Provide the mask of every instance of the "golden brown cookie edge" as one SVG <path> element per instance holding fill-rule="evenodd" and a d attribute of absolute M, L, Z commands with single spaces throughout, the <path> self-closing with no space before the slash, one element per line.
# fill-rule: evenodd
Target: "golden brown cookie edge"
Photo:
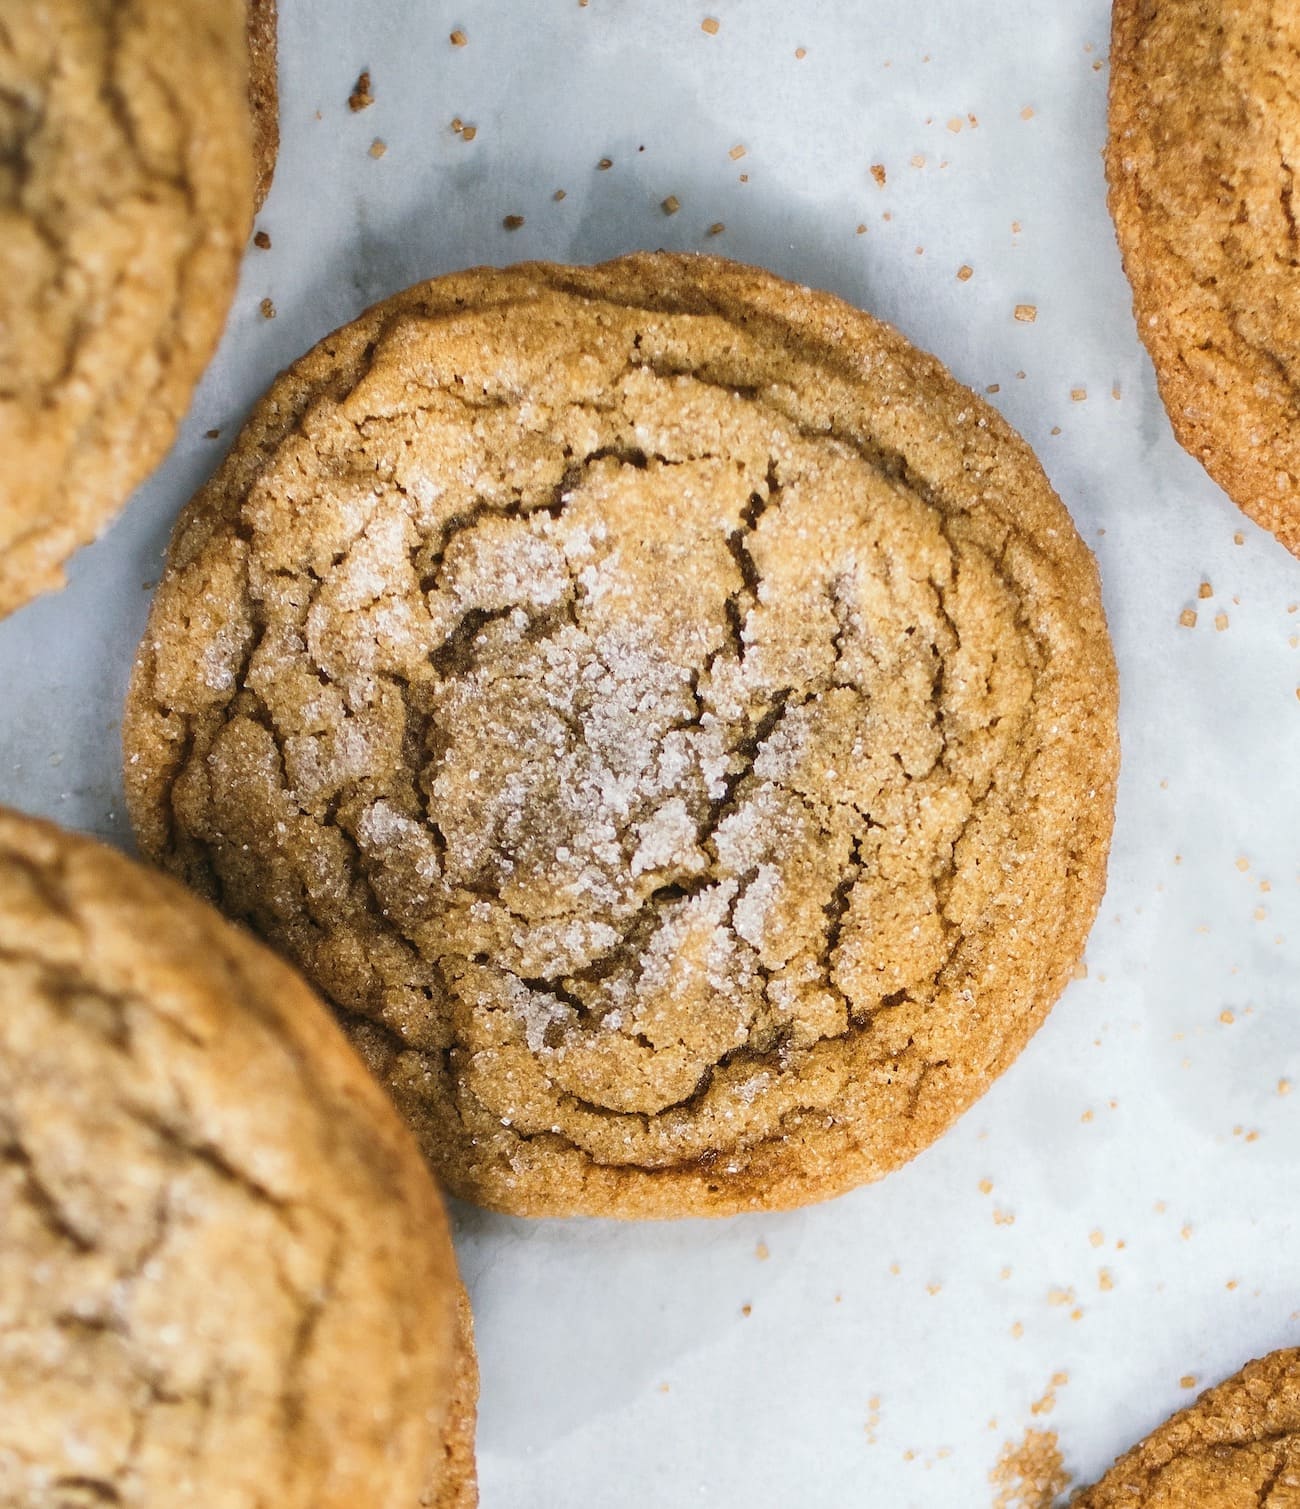
<path fill-rule="evenodd" d="M 249 0 L 248 24 L 249 70 L 249 101 L 252 114 L 254 175 L 255 179 L 253 207 L 255 212 L 262 208 L 271 187 L 278 155 L 279 141 L 278 52 L 278 17 L 277 0 Z"/>
<path fill-rule="evenodd" d="M 1250 1437 L 1232 1429 L 1233 1423 L 1264 1426 L 1263 1434 L 1272 1433 L 1268 1421 L 1268 1405 L 1277 1399 L 1279 1387 L 1289 1380 L 1295 1384 L 1296 1406 L 1294 1428 L 1300 1428 L 1300 1349 L 1282 1349 L 1252 1361 L 1234 1375 L 1203 1392 L 1192 1404 L 1174 1414 L 1118 1459 L 1100 1480 L 1070 1497 L 1070 1509 L 1141 1509 L 1155 1475 L 1190 1447 L 1210 1448 L 1248 1441 Z"/>

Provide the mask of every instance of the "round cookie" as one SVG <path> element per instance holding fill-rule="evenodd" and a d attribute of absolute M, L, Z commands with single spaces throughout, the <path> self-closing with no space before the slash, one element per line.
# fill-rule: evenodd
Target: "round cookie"
<path fill-rule="evenodd" d="M 1177 1413 L 1140 1444 L 1121 1457 L 1100 1482 L 1071 1499 L 1071 1509 L 1239 1509 L 1284 1509 L 1300 1503 L 1300 1351 L 1284 1350 L 1252 1362 L 1231 1379 L 1203 1393 L 1192 1406 Z"/>
<path fill-rule="evenodd" d="M 326 340 L 278 379 L 216 476 L 181 516 L 135 670 L 124 727 L 129 805 L 143 851 L 293 957 L 330 999 L 453 1191 L 508 1212 L 665 1216 L 799 1205 L 883 1175 L 933 1140 L 1017 1055 L 1074 970 L 1103 887 L 1116 769 L 1116 679 L 1092 560 L 1030 451 L 994 412 L 893 331 L 834 298 L 722 260 L 656 254 L 584 269 L 538 264 L 445 277 L 390 299 Z"/>
<path fill-rule="evenodd" d="M 90 541 L 164 454 L 222 330 L 251 216 L 250 114 L 246 7 L 242 0 L 47 0 L 8 8 L 0 35 L 0 417 L 0 616 L 63 582 L 63 564 L 75 548 Z"/>
<path fill-rule="evenodd" d="M 471 1334 L 440 1197 L 407 1130 L 314 996 L 286 965 L 171 882 L 88 840 L 0 809 L 0 1504 L 77 1506 L 99 1504 L 310 1509 L 473 1505 L 474 1367 Z"/>
<path fill-rule="evenodd" d="M 1106 157 L 1110 201 L 1140 334 L 1155 364 L 1160 392 L 1177 437 L 1245 512 L 1300 555 L 1300 272 L 1291 168 L 1300 134 L 1300 9 L 1264 0 L 1115 0 L 1112 13 L 1110 131 Z"/>

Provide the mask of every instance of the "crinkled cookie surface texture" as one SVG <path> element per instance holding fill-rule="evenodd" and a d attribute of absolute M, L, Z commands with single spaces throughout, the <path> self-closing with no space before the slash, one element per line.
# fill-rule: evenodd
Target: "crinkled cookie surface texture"
<path fill-rule="evenodd" d="M 655 254 L 582 270 L 536 265 L 443 278 L 380 305 L 291 368 L 262 403 L 223 469 L 182 516 L 136 669 L 125 731 L 130 804 L 144 850 L 288 953 L 329 996 L 454 1191 L 506 1210 L 670 1215 L 802 1203 L 883 1174 L 933 1139 L 1019 1051 L 1074 968 L 1103 885 L 1116 763 L 1114 671 L 1092 561 L 1024 443 L 932 359 L 840 301 L 722 261 Z"/>

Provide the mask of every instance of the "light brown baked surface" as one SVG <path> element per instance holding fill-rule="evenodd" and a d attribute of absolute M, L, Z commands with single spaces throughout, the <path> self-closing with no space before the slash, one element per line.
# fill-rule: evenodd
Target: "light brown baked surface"
<path fill-rule="evenodd" d="M 1160 392 L 1177 437 L 1244 511 L 1300 554 L 1300 260 L 1293 169 L 1300 146 L 1300 7 L 1272 0 L 1114 0 L 1112 25 L 1109 141 L 1106 156 L 1111 209 L 1133 294 L 1138 330 L 1155 363 Z"/>
<path fill-rule="evenodd" d="M 457 1356 L 459 1286 L 442 1203 L 409 1134 L 306 985 L 284 964 L 171 882 L 92 842 L 0 809 L 0 1506 L 193 1506 L 205 1509 L 317 1509 L 473 1503 L 453 1496 L 447 1468 L 472 1475 L 472 1394 Z M 421 1499 L 433 1482 L 445 1497 Z"/>
<path fill-rule="evenodd" d="M 129 804 L 143 851 L 275 943 L 326 992 L 451 1188 L 470 1199 L 514 1212 L 665 1216 L 803 1204 L 887 1173 L 934 1139 L 1020 1051 L 1075 967 L 1103 887 L 1116 766 L 1116 681 L 1093 561 L 1029 450 L 993 411 L 893 331 L 832 297 L 720 260 L 653 254 L 582 270 L 538 264 L 463 273 L 408 290 L 324 341 L 276 382 L 218 474 L 181 516 L 134 674 L 124 729 Z"/>
<path fill-rule="evenodd" d="M 274 173 L 279 143 L 277 16 L 276 0 L 248 0 L 249 99 L 253 117 L 253 151 L 255 182 L 254 207 L 260 209 L 269 191 Z"/>
<path fill-rule="evenodd" d="M 75 548 L 91 540 L 164 454 L 222 330 L 252 212 L 244 0 L 44 0 L 7 6 L 0 34 L 0 616 L 63 582 L 63 564 Z"/>
<path fill-rule="evenodd" d="M 1140 1444 L 1123 1456 L 1099 1483 L 1071 1499 L 1072 1509 L 1295 1509 L 1300 1503 L 1300 1351 L 1284 1350 L 1252 1362 L 1232 1378 L 1202 1394 L 1190 1408 L 1180 1411 Z"/>

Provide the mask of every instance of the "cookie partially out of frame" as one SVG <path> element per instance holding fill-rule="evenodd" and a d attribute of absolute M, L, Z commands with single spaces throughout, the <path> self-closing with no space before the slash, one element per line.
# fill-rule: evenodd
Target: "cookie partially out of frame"
<path fill-rule="evenodd" d="M 251 217 L 249 61 L 244 0 L 46 0 L 7 6 L 0 32 L 0 521 L 0 616 L 62 583 L 65 559 L 97 534 L 166 451 L 223 327 Z"/>
<path fill-rule="evenodd" d="M 889 328 L 834 298 L 725 261 L 658 254 L 582 269 L 537 264 L 449 276 L 402 293 L 324 341 L 276 382 L 218 474 L 182 514 L 136 667 L 124 726 L 130 808 L 143 851 L 269 939 L 325 992 L 455 1192 L 510 1212 L 663 1216 L 785 1206 L 824 1198 L 894 1169 L 941 1133 L 1019 1053 L 1079 959 L 1103 886 L 1117 758 L 1115 673 L 1092 560 L 1030 451 L 994 412 Z"/>
<path fill-rule="evenodd" d="M 475 1382 L 471 1335 L 440 1198 L 409 1133 L 310 990 L 284 963 L 173 883 L 88 840 L 0 809 L 0 1504 L 314 1508 L 467 1509 L 474 1501 L 472 1439 Z"/>
<path fill-rule="evenodd" d="M 1300 112 L 1300 8 L 1264 0 L 1114 0 L 1111 51 L 1110 134 L 1106 157 L 1111 205 L 1140 334 L 1154 361 L 1160 392 L 1178 439 L 1245 512 L 1300 555 L 1300 262 L 1297 257 L 1297 212 L 1292 176 Z"/>
<path fill-rule="evenodd" d="M 1071 1500 L 1071 1509 L 1289 1509 L 1300 1502 L 1300 1352 L 1285 1349 L 1248 1364 L 1238 1375 L 1207 1391 L 1120 1459 L 1101 1481 Z"/>
<path fill-rule="evenodd" d="M 255 182 L 254 195 L 255 208 L 260 209 L 269 191 L 274 173 L 279 145 L 279 127 L 277 23 L 278 17 L 276 0 L 248 0 L 249 100 L 253 118 L 253 147 Z"/>

